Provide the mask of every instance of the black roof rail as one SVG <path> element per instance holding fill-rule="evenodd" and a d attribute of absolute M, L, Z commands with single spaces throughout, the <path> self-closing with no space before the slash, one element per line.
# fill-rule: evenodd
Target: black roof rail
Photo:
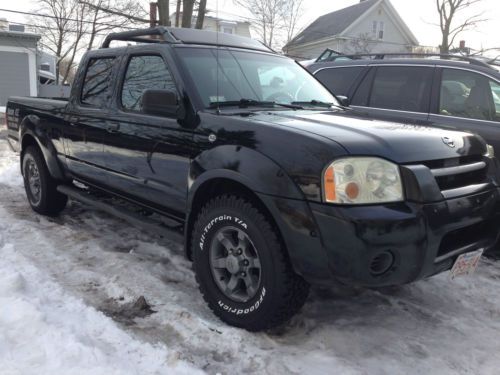
<path fill-rule="evenodd" d="M 213 46 L 232 47 L 269 52 L 275 52 L 262 43 L 253 39 L 241 36 L 211 31 L 186 28 L 177 28 L 171 27 L 160 26 L 146 29 L 141 29 L 109 34 L 102 44 L 101 48 L 109 48 L 112 41 L 127 41 L 143 43 L 191 44 L 208 45 Z"/>
<path fill-rule="evenodd" d="M 396 58 L 399 57 L 418 57 L 422 58 L 433 57 L 438 57 L 442 59 L 451 60 L 459 60 L 467 62 L 471 64 L 491 69 L 493 69 L 489 64 L 483 61 L 470 57 L 466 56 L 446 54 L 432 53 L 368 53 L 364 54 L 353 54 L 337 55 L 331 56 L 327 59 L 321 61 L 325 62 L 328 61 L 328 62 L 335 61 L 338 59 L 348 59 L 357 60 L 361 59 L 365 57 L 372 57 L 373 60 L 382 60 L 388 57 Z"/>
<path fill-rule="evenodd" d="M 163 27 L 153 27 L 155 28 L 141 29 L 128 31 L 115 33 L 111 33 L 107 36 L 102 44 L 101 48 L 109 48 L 111 41 L 128 41 L 146 43 L 178 43 L 180 42 L 167 28 Z"/>

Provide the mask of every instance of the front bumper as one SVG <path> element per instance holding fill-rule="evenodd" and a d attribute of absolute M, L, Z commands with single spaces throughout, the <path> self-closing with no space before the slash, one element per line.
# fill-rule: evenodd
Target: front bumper
<path fill-rule="evenodd" d="M 308 281 L 315 284 L 326 284 L 335 279 L 346 284 L 372 287 L 405 284 L 450 269 L 460 254 L 482 248 L 487 252 L 498 243 L 500 230 L 500 189 L 495 188 L 477 194 L 426 204 L 406 202 L 366 206 L 341 206 L 293 201 L 280 198 L 266 197 L 274 200 L 274 216 L 278 215 L 278 222 L 295 269 Z M 391 266 L 383 273 L 379 267 L 378 256 L 392 254 Z"/>

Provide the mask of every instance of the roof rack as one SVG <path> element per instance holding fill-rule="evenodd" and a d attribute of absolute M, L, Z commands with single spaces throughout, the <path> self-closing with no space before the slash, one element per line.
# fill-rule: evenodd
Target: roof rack
<path fill-rule="evenodd" d="M 338 59 L 348 59 L 357 60 L 361 59 L 365 57 L 372 57 L 373 60 L 383 60 L 387 58 L 408 57 L 418 57 L 422 58 L 433 57 L 438 57 L 442 59 L 451 60 L 459 60 L 467 62 L 471 64 L 491 69 L 493 68 L 486 62 L 473 58 L 465 56 L 457 55 L 443 54 L 435 53 L 437 54 L 421 53 L 368 53 L 366 54 L 334 55 L 330 55 L 327 59 L 323 59 L 320 61 L 324 62 L 329 61 L 327 62 L 335 61 Z M 328 50 L 325 50 L 315 62 L 319 62 L 322 56 Z"/>
<path fill-rule="evenodd" d="M 167 28 L 163 27 L 155 27 L 153 28 L 134 30 L 116 33 L 112 33 L 107 36 L 102 44 L 101 48 L 109 48 L 111 41 L 128 41 L 144 43 L 178 43 L 180 42 Z"/>
<path fill-rule="evenodd" d="M 141 29 L 109 34 L 102 44 L 101 48 L 109 48 L 112 41 L 127 41 L 145 43 L 189 44 L 208 45 L 213 46 L 232 47 L 269 52 L 273 52 L 270 48 L 258 41 L 253 39 L 236 35 L 204 30 L 158 26 L 146 29 Z"/>

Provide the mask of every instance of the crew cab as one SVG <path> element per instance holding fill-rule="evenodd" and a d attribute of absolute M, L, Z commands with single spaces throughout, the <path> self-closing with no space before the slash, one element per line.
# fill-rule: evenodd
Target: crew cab
<path fill-rule="evenodd" d="M 108 35 L 101 49 L 87 52 L 80 63 L 69 100 L 11 97 L 7 103 L 8 140 L 20 154 L 20 163 L 29 204 L 39 214 L 56 215 L 63 210 L 69 197 L 100 208 L 150 230 L 181 235 L 202 294 L 212 311 L 226 323 L 253 331 L 271 328 L 290 319 L 306 301 L 310 284 L 329 284 L 333 282 L 371 287 L 404 284 L 451 269 L 458 261 L 461 269 L 471 270 L 483 252 L 493 247 L 498 238 L 499 173 L 493 160 L 492 150 L 481 138 L 473 134 L 369 119 L 344 108 L 331 93 L 298 64 L 251 39 L 205 31 L 159 27 Z M 110 48 L 117 40 L 138 44 Z"/>

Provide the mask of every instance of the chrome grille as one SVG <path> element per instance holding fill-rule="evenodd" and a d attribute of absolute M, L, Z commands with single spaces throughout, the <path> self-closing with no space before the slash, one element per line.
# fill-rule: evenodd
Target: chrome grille
<path fill-rule="evenodd" d="M 487 173 L 488 169 L 488 165 L 483 156 L 479 155 L 471 155 L 467 156 L 448 159 L 426 161 L 419 163 L 428 167 L 436 182 L 444 198 L 450 198 L 462 195 L 469 194 L 482 190 L 489 185 L 488 177 Z"/>

